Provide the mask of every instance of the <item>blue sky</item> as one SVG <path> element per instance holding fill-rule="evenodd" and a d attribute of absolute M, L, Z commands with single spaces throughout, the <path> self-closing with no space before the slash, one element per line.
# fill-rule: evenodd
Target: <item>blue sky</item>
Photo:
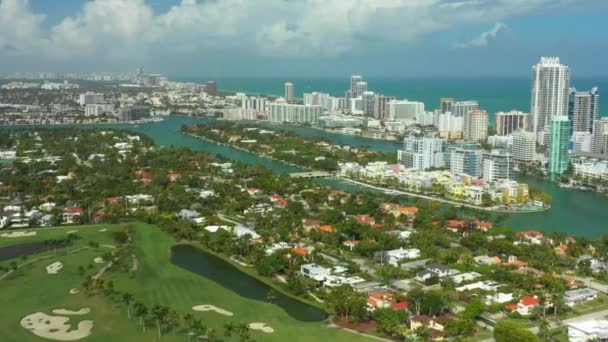
<path fill-rule="evenodd" d="M 302 76 L 317 77 L 343 76 L 356 72 L 372 76 L 415 77 L 529 77 L 531 66 L 542 56 L 556 55 L 571 67 L 574 76 L 580 78 L 608 77 L 608 25 L 604 22 L 608 12 L 608 0 L 269 0 L 60 0 L 0 0 L 0 72 L 36 70 L 79 71 L 119 71 L 132 70 L 141 65 L 148 70 L 174 75 L 189 75 L 219 77 L 253 76 L 292 77 Z"/>

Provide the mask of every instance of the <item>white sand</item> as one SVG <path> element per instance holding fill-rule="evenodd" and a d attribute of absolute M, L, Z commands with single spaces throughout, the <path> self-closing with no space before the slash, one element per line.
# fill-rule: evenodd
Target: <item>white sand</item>
<path fill-rule="evenodd" d="M 30 232 L 26 231 L 22 231 L 18 232 L 4 233 L 0 235 L 1 237 L 12 238 L 25 237 L 30 236 L 34 236 L 38 233 L 37 232 L 31 231 Z"/>
<path fill-rule="evenodd" d="M 61 308 L 52 310 L 52 311 L 54 314 L 63 315 L 85 315 L 89 313 L 91 311 L 89 307 L 85 307 L 77 311 L 70 310 Z"/>
<path fill-rule="evenodd" d="M 227 316 L 231 316 L 235 315 L 231 312 L 217 307 L 212 305 L 198 305 L 191 308 L 195 311 L 200 311 L 202 312 L 213 311 L 219 314 Z"/>
<path fill-rule="evenodd" d="M 93 321 L 88 320 L 80 321 L 78 324 L 77 329 L 71 331 L 72 326 L 66 323 L 71 319 L 67 317 L 45 315 L 42 311 L 37 313 L 31 314 L 23 318 L 20 323 L 22 327 L 30 331 L 37 336 L 48 339 L 59 341 L 72 341 L 84 338 L 90 335 L 93 327 Z"/>
<path fill-rule="evenodd" d="M 47 266 L 46 269 L 48 274 L 56 274 L 63 268 L 63 264 L 61 262 L 57 261 Z"/>
<path fill-rule="evenodd" d="M 105 232 L 108 230 L 104 228 L 102 229 L 100 229 L 99 232 Z"/>
<path fill-rule="evenodd" d="M 73 230 L 66 232 L 66 234 L 74 234 L 78 232 L 78 230 Z"/>
<path fill-rule="evenodd" d="M 69 292 L 71 294 L 78 294 L 80 292 L 78 288 L 72 288 L 74 289 L 70 289 Z"/>
<path fill-rule="evenodd" d="M 252 330 L 257 330 L 261 331 L 265 333 L 273 333 L 274 331 L 274 329 L 266 324 L 267 323 L 259 322 L 256 322 L 248 324 L 248 328 Z"/>
<path fill-rule="evenodd" d="M 99 257 L 96 257 L 94 260 L 94 262 L 99 264 L 104 262 L 103 258 Z"/>

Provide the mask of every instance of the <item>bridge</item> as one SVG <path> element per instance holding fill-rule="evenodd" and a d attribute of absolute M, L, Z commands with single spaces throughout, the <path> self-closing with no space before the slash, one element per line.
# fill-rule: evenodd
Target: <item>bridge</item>
<path fill-rule="evenodd" d="M 331 177 L 332 173 L 324 171 L 310 171 L 308 172 L 304 172 L 290 173 L 289 176 L 293 178 L 322 178 Z"/>

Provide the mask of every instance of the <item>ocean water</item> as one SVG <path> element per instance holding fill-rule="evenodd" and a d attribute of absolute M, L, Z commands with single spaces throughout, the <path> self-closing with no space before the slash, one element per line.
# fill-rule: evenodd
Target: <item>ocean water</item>
<path fill-rule="evenodd" d="M 392 78 L 369 78 L 368 83 L 368 89 L 376 93 L 395 96 L 400 99 L 405 99 L 424 102 L 427 110 L 438 109 L 440 97 L 451 97 L 461 100 L 477 100 L 481 108 L 486 110 L 492 115 L 499 111 L 507 111 L 513 109 L 529 112 L 530 106 L 530 99 L 531 79 L 520 78 L 502 79 L 491 78 L 451 79 L 414 79 Z M 351 81 L 347 78 L 306 79 L 302 78 L 292 79 L 264 78 L 226 78 L 216 80 L 219 89 L 226 91 L 238 91 L 253 94 L 284 96 L 284 82 L 292 82 L 294 86 L 294 95 L 299 98 L 303 98 L 303 93 L 316 91 L 328 93 L 334 96 L 343 96 L 348 88 Z M 608 89 L 608 78 L 592 79 L 578 79 L 574 78 L 570 84 L 578 90 L 588 90 L 595 86 L 599 87 L 601 93 L 603 89 Z M 175 78 L 176 81 L 189 82 L 207 82 L 206 78 Z M 608 116 L 608 104 L 603 115 L 600 108 L 600 115 Z"/>

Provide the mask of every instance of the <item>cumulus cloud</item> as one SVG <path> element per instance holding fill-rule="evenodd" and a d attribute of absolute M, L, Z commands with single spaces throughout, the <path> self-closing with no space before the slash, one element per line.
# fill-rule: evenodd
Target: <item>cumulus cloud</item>
<path fill-rule="evenodd" d="M 499 32 L 504 30 L 508 28 L 505 24 L 501 22 L 497 22 L 490 30 L 483 32 L 477 37 L 465 43 L 455 43 L 455 47 L 459 48 L 480 47 L 487 46 L 490 40 L 496 37 Z"/>
<path fill-rule="evenodd" d="M 163 13 L 155 13 L 145 0 L 88 0 L 77 14 L 66 17 L 50 28 L 44 26 L 45 14 L 34 13 L 27 0 L 0 0 L 0 46 L 14 47 L 3 57 L 40 56 L 61 61 L 89 59 L 118 60 L 145 60 L 155 55 L 182 54 L 206 54 L 229 49 L 270 56 L 336 56 L 365 46 L 367 40 L 392 41 L 398 43 L 407 42 L 428 34 L 464 25 L 497 22 L 493 29 L 464 45 L 471 46 L 483 46 L 506 26 L 499 21 L 515 15 L 526 13 L 551 6 L 558 6 L 569 0 L 325 0 L 218 0 L 210 1 L 184 0 Z"/>

